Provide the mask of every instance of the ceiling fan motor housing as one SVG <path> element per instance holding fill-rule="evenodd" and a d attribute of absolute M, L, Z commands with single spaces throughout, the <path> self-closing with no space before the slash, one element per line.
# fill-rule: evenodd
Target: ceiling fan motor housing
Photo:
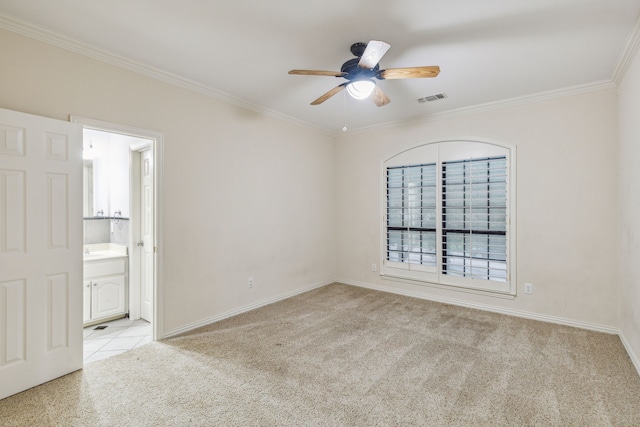
<path fill-rule="evenodd" d="M 363 68 L 358 65 L 360 59 L 359 57 L 348 60 L 344 63 L 341 68 L 341 72 L 345 73 L 342 77 L 346 79 L 351 81 L 355 80 L 359 80 L 375 78 L 382 79 L 379 75 L 379 67 L 378 63 L 374 68 L 370 69 Z"/>

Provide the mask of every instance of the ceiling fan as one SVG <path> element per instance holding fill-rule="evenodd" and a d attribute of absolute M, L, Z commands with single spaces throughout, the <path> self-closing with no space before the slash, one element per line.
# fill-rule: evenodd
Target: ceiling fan
<path fill-rule="evenodd" d="M 376 84 L 374 78 L 379 80 L 392 79 L 425 78 L 436 77 L 440 71 L 439 66 L 426 66 L 399 68 L 393 68 L 380 70 L 378 63 L 391 46 L 383 41 L 372 40 L 367 43 L 358 42 L 353 44 L 350 49 L 355 58 L 350 59 L 343 64 L 340 72 L 313 70 L 291 70 L 288 74 L 303 75 L 312 75 L 341 77 L 349 80 L 332 89 L 312 102 L 311 105 L 319 105 L 345 88 L 350 95 L 357 99 L 365 99 L 370 96 L 378 108 L 387 104 L 391 101 Z"/>

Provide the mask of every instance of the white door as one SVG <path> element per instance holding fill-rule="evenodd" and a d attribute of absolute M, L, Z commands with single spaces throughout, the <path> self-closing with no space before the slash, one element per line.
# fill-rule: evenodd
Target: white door
<path fill-rule="evenodd" d="M 141 167 L 140 171 L 141 185 L 140 190 L 141 204 L 140 217 L 141 240 L 142 242 L 140 258 L 141 262 L 140 269 L 141 309 L 141 317 L 149 322 L 153 322 L 154 268 L 154 204 L 153 171 L 153 159 L 151 149 L 147 149 L 141 152 Z"/>
<path fill-rule="evenodd" d="M 82 273 L 82 144 L 81 127 L 75 124 L 7 110 L 0 109 L 0 399 L 82 368 L 82 315 L 83 282 Z"/>

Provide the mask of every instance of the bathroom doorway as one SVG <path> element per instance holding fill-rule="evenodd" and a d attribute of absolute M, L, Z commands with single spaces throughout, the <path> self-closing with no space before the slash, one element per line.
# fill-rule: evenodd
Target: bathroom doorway
<path fill-rule="evenodd" d="M 127 320 L 139 328 L 146 320 L 151 326 L 151 340 L 158 340 L 162 334 L 162 316 L 159 290 L 161 286 L 160 265 L 160 188 L 162 141 L 162 135 L 156 132 L 72 116 L 72 121 L 83 125 L 84 165 L 86 179 L 83 191 L 85 198 L 84 208 L 85 238 L 85 281 L 91 279 L 86 277 L 87 259 L 100 258 L 100 253 L 90 254 L 92 248 L 121 250 L 120 246 L 126 247 L 126 284 L 124 292 L 124 312 L 114 312 L 114 317 L 93 319 L 85 314 L 85 324 L 92 327 L 85 329 L 85 336 L 100 336 L 93 331 L 93 327 L 110 326 L 125 327 L 115 322 Z M 130 345 L 132 340 L 130 331 L 122 334 L 122 346 Z M 106 303 L 111 303 L 116 297 L 116 284 L 114 279 L 113 291 Z M 91 304 L 95 311 L 96 301 L 90 302 L 85 294 L 85 304 Z M 89 283 L 96 285 L 101 286 L 102 282 L 95 280 Z M 108 345 L 114 347 L 116 340 L 111 340 Z M 92 346 L 89 351 L 96 351 Z"/>

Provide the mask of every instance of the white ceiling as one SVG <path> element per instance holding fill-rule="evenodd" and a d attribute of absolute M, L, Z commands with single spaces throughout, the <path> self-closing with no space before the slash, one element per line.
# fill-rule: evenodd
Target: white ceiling
<path fill-rule="evenodd" d="M 640 14 L 640 0 L 335 0 L 277 0 L 272 1 L 238 0 L 0 0 L 0 14 L 35 26 L 200 84 L 224 95 L 321 128 L 337 131 L 346 123 L 352 129 L 417 118 L 440 112 L 610 80 L 613 74 L 626 41 Z M 389 80 L 377 83 L 391 99 L 389 106 L 377 107 L 370 100 L 356 101 L 341 93 L 318 106 L 309 106 L 310 102 L 344 80 L 340 78 L 287 75 L 289 69 L 313 69 L 338 71 L 343 62 L 353 57 L 348 49 L 352 43 L 372 39 L 387 41 L 392 47 L 380 62 L 381 69 L 439 64 L 442 73 L 435 79 Z M 416 99 L 443 92 L 448 98 L 437 102 L 421 104 Z"/>

